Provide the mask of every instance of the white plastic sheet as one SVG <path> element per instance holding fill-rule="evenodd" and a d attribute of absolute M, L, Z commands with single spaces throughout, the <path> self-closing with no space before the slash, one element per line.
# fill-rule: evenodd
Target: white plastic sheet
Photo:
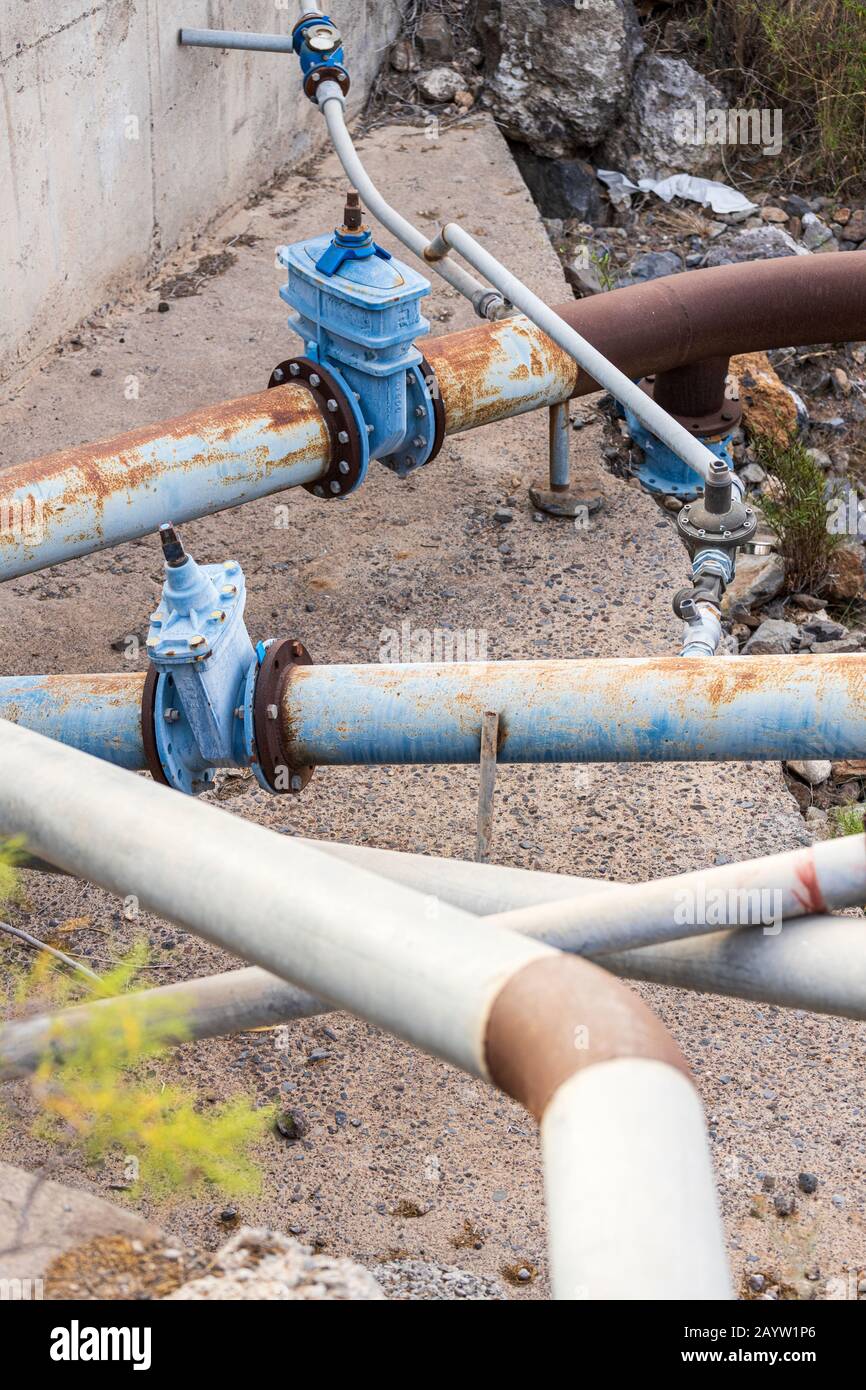
<path fill-rule="evenodd" d="M 683 173 L 676 174 L 661 180 L 643 178 L 636 184 L 623 173 L 616 171 L 597 170 L 597 176 L 608 188 L 612 200 L 616 205 L 625 202 L 634 192 L 651 192 L 666 202 L 678 197 L 697 202 L 704 206 L 709 206 L 715 213 L 724 214 L 748 213 L 757 210 L 757 206 L 736 190 L 722 183 Z"/>

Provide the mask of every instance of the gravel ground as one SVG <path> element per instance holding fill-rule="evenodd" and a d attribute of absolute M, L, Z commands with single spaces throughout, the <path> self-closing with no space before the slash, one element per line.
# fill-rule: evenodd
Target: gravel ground
<path fill-rule="evenodd" d="M 433 467 L 407 482 L 374 465 L 365 488 L 343 503 L 325 505 L 300 491 L 185 526 L 184 541 L 200 561 L 238 558 L 248 576 L 248 625 L 253 636 L 298 635 L 319 661 L 377 660 L 382 627 L 482 629 L 491 659 L 658 654 L 675 652 L 679 634 L 670 599 L 687 574 L 673 522 L 636 488 L 611 480 L 609 505 L 589 531 L 532 515 L 525 484 L 544 474 L 547 421 L 537 414 L 449 440 Z M 292 1145 L 276 1136 L 261 1147 L 264 1193 L 233 1216 L 207 1200 L 136 1204 L 179 1238 L 213 1250 L 225 1239 L 227 1220 L 287 1230 L 318 1249 L 366 1262 L 425 1260 L 508 1281 L 513 1298 L 547 1297 L 545 1222 L 535 1126 L 519 1108 L 486 1087 L 346 1014 L 270 1032 L 185 1046 L 161 1070 L 216 1099 L 243 1087 L 263 1097 L 280 1095 L 304 1116 L 308 1132 Z M 694 1067 L 708 1115 L 734 1277 L 754 1298 L 775 1287 L 804 1296 L 849 1296 L 866 1261 L 861 1025 L 642 986 Z M 290 346 L 273 263 L 275 244 L 323 231 L 338 221 L 344 184 L 328 157 L 263 193 L 187 251 L 159 282 L 206 263 L 223 272 L 193 281 L 198 292 L 157 313 L 158 293 L 141 288 L 101 317 L 0 399 L 0 465 L 259 389 Z M 506 864 L 633 880 L 796 846 L 808 833 L 775 765 L 502 768 L 493 857 Z M 412 218 L 431 230 L 437 213 L 461 219 L 550 301 L 567 297 L 561 269 L 504 143 L 486 119 L 474 118 L 434 139 L 410 127 L 381 127 L 362 143 L 371 171 Z M 143 635 L 161 583 L 158 545 L 148 539 L 10 583 L 0 593 L 0 670 L 11 672 L 141 669 L 123 655 L 127 635 Z M 473 855 L 477 772 L 471 768 L 321 770 L 300 799 L 272 798 L 236 779 L 224 789 L 227 809 L 281 831 L 459 857 Z M 155 947 L 150 979 L 160 983 L 226 968 L 230 959 L 189 935 L 148 918 L 130 926 L 112 897 L 90 886 L 26 875 L 31 910 L 16 917 L 38 935 L 59 919 L 89 918 L 63 945 L 99 964 L 143 928 Z M 43 1143 L 27 1136 L 27 1094 L 18 1086 L 6 1088 L 19 1117 L 0 1136 L 1 1155 L 32 1167 L 49 1156 Z M 434 334 L 471 323 L 471 309 L 438 285 L 427 304 Z M 66 1164 L 61 1179 L 104 1192 L 118 1172 Z M 592 425 L 574 436 L 574 459 L 597 460 L 599 431 Z M 796 1188 L 801 1170 L 818 1177 L 812 1195 Z M 288 504 L 289 529 L 280 526 L 279 505 Z"/>

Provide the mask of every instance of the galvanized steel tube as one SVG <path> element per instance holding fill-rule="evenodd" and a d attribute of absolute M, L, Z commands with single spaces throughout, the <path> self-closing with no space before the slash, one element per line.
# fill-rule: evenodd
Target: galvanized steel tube
<path fill-rule="evenodd" d="M 323 113 L 331 141 L 345 173 L 359 194 L 368 211 L 402 243 L 470 302 L 481 317 L 498 318 L 511 311 L 500 294 L 478 281 L 463 267 L 444 256 L 430 266 L 424 255 L 430 244 L 429 239 L 390 205 L 373 183 L 357 153 L 345 123 L 344 111 L 345 99 L 337 83 L 327 79 L 322 81 L 317 94 L 317 101 Z"/>
<path fill-rule="evenodd" d="M 706 480 L 717 460 L 704 443 L 664 410 L 623 372 L 536 295 L 460 226 L 449 222 L 440 230 L 439 239 L 444 247 L 453 248 L 529 318 L 533 323 L 574 359 L 579 366 L 629 410 L 649 430 L 672 450 L 689 468 Z"/>
<path fill-rule="evenodd" d="M 530 934 L 562 949 L 597 957 L 650 944 L 713 933 L 721 927 L 748 927 L 758 934 L 775 937 L 788 919 L 866 904 L 866 835 L 852 835 L 736 864 L 721 865 L 634 885 L 622 884 L 594 893 L 582 893 L 572 901 L 553 902 L 498 915 L 492 919 L 498 925 Z"/>
<path fill-rule="evenodd" d="M 838 256 L 790 257 L 692 271 L 554 306 L 555 313 L 633 380 L 715 358 L 771 348 L 866 338 L 866 250 Z M 429 340 L 423 350 L 433 369 L 445 408 L 447 433 L 453 433 L 599 390 L 599 383 L 523 314 L 504 322 L 481 325 Z"/>

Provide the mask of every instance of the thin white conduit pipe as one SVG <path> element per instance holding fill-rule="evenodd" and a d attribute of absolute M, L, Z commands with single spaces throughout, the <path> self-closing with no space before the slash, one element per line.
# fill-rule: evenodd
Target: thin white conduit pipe
<path fill-rule="evenodd" d="M 332 143 L 344 170 L 369 212 L 405 246 L 430 266 L 424 252 L 430 244 L 429 239 L 394 209 L 379 192 L 364 168 L 347 130 L 343 114 L 345 99 L 337 83 L 325 80 L 317 94 L 318 103 L 323 112 Z M 481 317 L 495 319 L 509 316 L 512 311 L 499 293 L 478 281 L 465 270 L 444 256 L 432 265 L 437 273 L 470 302 Z"/>
<path fill-rule="evenodd" d="M 433 245 L 453 248 L 494 285 L 539 328 L 575 360 L 589 375 L 628 409 L 660 440 L 673 450 L 681 460 L 706 480 L 719 461 L 711 451 L 657 404 L 637 385 L 572 328 L 456 223 L 443 226 Z M 732 482 L 742 490 L 740 480 L 732 473 Z"/>
<path fill-rule="evenodd" d="M 639 884 L 622 884 L 568 901 L 552 902 L 495 916 L 491 920 L 511 931 L 524 932 L 558 948 L 604 959 L 608 953 L 716 932 L 722 927 L 743 927 L 762 935 L 778 935 L 789 919 L 866 904 L 866 835 L 852 835 L 737 864 L 722 865 Z"/>

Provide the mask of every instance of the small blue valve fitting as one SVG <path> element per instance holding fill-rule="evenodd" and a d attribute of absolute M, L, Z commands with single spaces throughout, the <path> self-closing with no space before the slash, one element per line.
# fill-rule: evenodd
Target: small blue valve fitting
<path fill-rule="evenodd" d="M 318 85 L 325 80 L 335 81 L 345 96 L 349 91 L 350 79 L 345 67 L 341 35 L 329 16 L 313 13 L 301 16 L 292 32 L 294 50 L 299 58 L 302 70 L 304 91 L 312 101 L 316 102 Z"/>

